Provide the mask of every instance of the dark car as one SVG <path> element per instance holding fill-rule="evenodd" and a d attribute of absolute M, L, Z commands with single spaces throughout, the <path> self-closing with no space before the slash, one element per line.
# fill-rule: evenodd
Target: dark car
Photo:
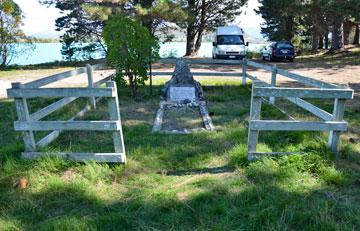
<path fill-rule="evenodd" d="M 273 61 L 276 60 L 288 60 L 291 62 L 293 62 L 295 58 L 295 49 L 291 42 L 285 41 L 278 41 L 280 42 L 276 42 L 269 44 L 271 45 L 266 46 L 262 53 L 262 56 L 263 60 Z"/>

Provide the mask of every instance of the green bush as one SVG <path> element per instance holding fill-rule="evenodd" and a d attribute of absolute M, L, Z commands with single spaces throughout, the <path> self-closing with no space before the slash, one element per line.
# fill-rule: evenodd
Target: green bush
<path fill-rule="evenodd" d="M 141 25 L 138 21 L 119 15 L 115 15 L 110 18 L 104 29 L 104 39 L 109 51 L 108 58 L 110 65 L 114 66 L 116 70 L 116 82 L 122 84 L 126 84 L 125 78 L 127 75 L 132 97 L 136 95 L 138 87 L 145 84 L 145 82 L 148 78 L 147 73 L 149 67 L 149 63 L 154 61 L 159 58 L 159 46 L 158 42 L 150 33 L 147 28 Z"/>
<path fill-rule="evenodd" d="M 250 59 L 257 59 L 262 58 L 262 54 L 261 51 L 248 51 L 247 54 L 247 58 Z"/>

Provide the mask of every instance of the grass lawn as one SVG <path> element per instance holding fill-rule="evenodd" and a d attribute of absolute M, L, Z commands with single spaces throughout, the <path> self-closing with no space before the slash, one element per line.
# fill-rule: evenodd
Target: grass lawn
<path fill-rule="evenodd" d="M 326 147 L 327 134 L 318 132 L 261 132 L 259 151 L 301 151 L 306 154 L 263 159 L 249 163 L 246 158 L 247 132 L 250 102 L 250 86 L 242 87 L 238 80 L 203 78 L 201 82 L 204 89 L 216 131 L 183 135 L 155 134 L 151 132 L 153 120 L 159 104 L 159 95 L 148 96 L 149 89 L 143 88 L 138 99 L 132 100 L 127 89 L 119 89 L 120 105 L 128 162 L 125 166 L 116 164 L 76 163 L 49 157 L 33 161 L 24 161 L 19 157 L 23 147 L 20 134 L 13 131 L 12 123 L 16 116 L 14 102 L 10 100 L 0 100 L 0 230 L 212 230 L 360 230 L 360 144 L 348 143 L 347 133 L 342 136 L 341 159 L 334 160 Z M 64 132 L 55 142 L 43 151 L 85 151 L 101 152 L 112 151 L 112 133 L 92 132 Z M 84 106 L 86 100 L 77 100 L 68 107 L 45 119 L 59 118 L 68 119 Z M 98 119 L 107 118 L 106 101 L 101 101 L 97 110 L 86 114 L 85 119 Z M 286 118 L 280 111 L 270 105 L 263 105 L 263 118 L 282 119 Z M 360 119 L 351 103 L 347 108 L 346 117 L 351 126 L 360 124 Z M 309 115 L 278 100 L 278 105 L 292 112 L 292 116 L 309 119 Z M 19 177 L 25 177 L 29 182 L 27 189 L 19 190 L 12 186 Z M 29 108 L 33 111 L 54 99 L 31 101 Z M 155 92 L 159 91 L 165 79 L 159 78 L 156 82 Z M 330 103 L 315 101 L 327 110 L 331 111 Z"/>

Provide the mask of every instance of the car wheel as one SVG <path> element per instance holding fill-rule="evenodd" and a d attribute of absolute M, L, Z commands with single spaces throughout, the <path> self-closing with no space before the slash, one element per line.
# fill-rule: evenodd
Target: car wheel
<path fill-rule="evenodd" d="M 290 62 L 294 62 L 294 58 L 290 58 L 289 60 Z"/>

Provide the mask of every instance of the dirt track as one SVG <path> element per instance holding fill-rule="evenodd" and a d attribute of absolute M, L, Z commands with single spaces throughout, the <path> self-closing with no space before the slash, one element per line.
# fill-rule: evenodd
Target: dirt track
<path fill-rule="evenodd" d="M 330 83 L 341 84 L 349 84 L 349 86 L 357 91 L 360 91 L 360 65 L 345 64 L 331 65 L 326 63 L 326 61 L 321 63 L 317 62 L 311 62 L 295 61 L 294 63 L 284 62 L 266 62 L 259 60 L 255 61 L 268 65 L 276 65 L 280 68 L 305 76 Z M 191 70 L 195 72 L 212 72 L 210 71 L 219 72 L 241 72 L 241 66 L 239 61 L 238 64 L 191 64 L 192 60 L 189 60 Z M 249 73 L 265 81 L 270 81 L 271 75 L 269 72 L 262 70 L 250 68 Z M 175 65 L 167 62 L 165 63 L 161 63 L 155 64 L 154 71 L 172 71 Z M 279 75 L 277 79 L 279 85 L 288 84 L 295 82 L 290 79 Z M 234 63 L 232 60 L 228 63 Z M 197 63 L 197 60 L 193 61 Z"/>

